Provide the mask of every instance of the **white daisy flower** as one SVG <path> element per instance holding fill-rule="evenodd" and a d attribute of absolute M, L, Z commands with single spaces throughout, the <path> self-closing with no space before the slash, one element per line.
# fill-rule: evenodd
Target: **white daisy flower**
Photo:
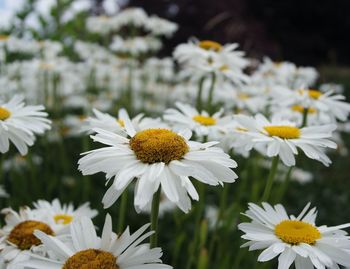
<path fill-rule="evenodd" d="M 209 140 L 218 140 L 226 133 L 228 124 L 232 120 L 232 116 L 223 116 L 223 109 L 217 112 L 210 116 L 206 111 L 199 112 L 199 111 L 190 105 L 177 102 L 176 105 L 177 109 L 167 109 L 164 114 L 164 119 L 168 121 L 174 125 L 182 129 L 186 129 L 187 128 L 194 132 L 198 137 L 208 136 Z"/>
<path fill-rule="evenodd" d="M 36 246 L 41 244 L 40 240 L 33 235 L 34 231 L 39 230 L 47 234 L 55 236 L 59 234 L 59 227 L 53 222 L 48 221 L 45 212 L 40 212 L 36 210 L 32 210 L 27 207 L 23 207 L 18 213 L 9 208 L 1 210 L 4 215 L 5 213 L 5 226 L 0 231 L 0 264 L 3 263 L 7 269 L 17 269 L 15 264 L 29 259 L 28 253 L 31 251 L 39 252 L 42 250 Z"/>
<path fill-rule="evenodd" d="M 33 203 L 35 209 L 45 214 L 47 218 L 54 222 L 63 229 L 68 228 L 70 223 L 74 220 L 81 218 L 85 216 L 90 218 L 94 218 L 98 214 L 97 210 L 91 209 L 88 202 L 83 204 L 77 208 L 74 208 L 74 205 L 72 203 L 68 204 L 63 204 L 56 198 L 51 202 L 44 200 L 39 200 Z"/>
<path fill-rule="evenodd" d="M 258 257 L 258 261 L 263 262 L 271 260 L 278 256 L 278 269 L 287 269 L 295 262 L 295 269 L 318 268 L 339 268 L 338 264 L 344 266 L 350 266 L 350 240 L 345 231 L 341 230 L 350 226 L 350 223 L 332 227 L 322 226 L 316 226 L 315 221 L 317 214 L 316 207 L 309 210 L 310 204 L 308 204 L 298 216 L 288 216 L 283 206 L 279 204 L 273 207 L 267 203 L 263 203 L 263 208 L 251 203 L 249 203 L 249 210 L 244 214 L 251 219 L 252 223 L 242 223 L 238 225 L 239 229 L 245 233 L 242 238 L 250 241 L 241 247 L 249 247 L 249 251 L 265 249 Z"/>
<path fill-rule="evenodd" d="M 44 106 L 25 106 L 22 96 L 15 96 L 7 103 L 0 102 L 0 153 L 6 153 L 9 149 L 10 140 L 22 155 L 26 155 L 28 151 L 28 146 L 33 146 L 35 139 L 35 135 L 44 133 L 44 131 L 50 129 L 50 120 L 46 119 L 48 113 L 43 112 Z"/>
<path fill-rule="evenodd" d="M 281 89 L 273 93 L 274 103 L 278 104 L 282 106 L 289 105 L 299 105 L 308 108 L 313 108 L 317 110 L 325 113 L 334 120 L 346 121 L 349 115 L 350 111 L 350 103 L 345 102 L 345 96 L 338 94 L 333 94 L 333 91 L 324 92 L 314 89 L 307 89 L 301 88 L 297 90 L 291 90 L 287 88 Z"/>
<path fill-rule="evenodd" d="M 217 142 L 200 143 L 189 140 L 192 132 L 186 131 L 178 134 L 168 129 L 148 129 L 137 132 L 130 121 L 125 121 L 125 127 L 130 139 L 114 133 L 99 129 L 95 130 L 97 134 L 91 137 L 95 141 L 107 145 L 105 147 L 85 153 L 84 157 L 79 160 L 79 168 L 85 176 L 101 172 L 105 173 L 108 180 L 114 178 L 113 183 L 106 193 L 102 201 L 105 208 L 110 207 L 119 197 L 135 177 L 137 180 L 134 203 L 137 211 L 144 209 L 160 186 L 169 200 L 176 204 L 183 212 L 188 212 L 191 207 L 191 201 L 187 193 L 195 200 L 200 199 L 189 177 L 193 177 L 206 184 L 215 185 L 234 182 L 237 176 L 231 169 L 237 166 L 236 162 L 232 159 L 219 148 L 214 146 Z"/>
<path fill-rule="evenodd" d="M 331 148 L 336 149 L 337 144 L 328 139 L 332 137 L 332 133 L 336 128 L 335 124 L 298 128 L 292 121 L 282 120 L 277 115 L 269 121 L 262 114 L 258 114 L 254 117 L 251 117 L 243 115 L 236 116 L 236 119 L 241 126 L 247 130 L 244 134 L 252 137 L 253 138 L 250 143 L 248 142 L 246 146 L 248 149 L 259 144 L 265 146 L 265 153 L 268 157 L 279 156 L 284 164 L 288 166 L 295 166 L 295 155 L 299 154 L 297 148 L 301 149 L 307 157 L 320 161 L 326 166 L 327 166 L 332 162 L 322 150 L 326 148 Z"/>
<path fill-rule="evenodd" d="M 174 58 L 180 63 L 183 64 L 185 69 L 192 70 L 188 74 L 194 73 L 198 74 L 198 72 L 202 73 L 214 73 L 218 75 L 222 75 L 235 83 L 239 84 L 245 83 L 249 81 L 249 77 L 244 74 L 242 70 L 248 65 L 248 61 L 244 57 L 244 53 L 240 51 L 235 51 L 239 44 L 226 44 L 224 46 L 217 42 L 208 40 L 199 41 L 195 40 L 196 41 L 191 41 L 185 44 L 181 44 L 177 46 L 173 54 Z"/>
<path fill-rule="evenodd" d="M 88 117 L 85 121 L 85 125 L 83 128 L 84 131 L 88 131 L 90 132 L 97 128 L 116 133 L 123 136 L 127 136 L 125 128 L 125 122 L 131 121 L 132 125 L 135 126 L 135 130 L 141 130 L 153 127 L 163 128 L 164 127 L 168 127 L 158 118 L 154 119 L 152 118 L 144 117 L 144 114 L 139 114 L 130 120 L 130 118 L 126 110 L 122 108 L 118 112 L 118 117 L 114 117 L 110 114 L 101 112 L 97 109 L 93 109 L 94 117 Z"/>
<path fill-rule="evenodd" d="M 71 242 L 63 242 L 59 239 L 46 234 L 40 231 L 36 231 L 35 234 L 42 242 L 45 248 L 50 251 L 53 255 L 49 258 L 33 255 L 32 259 L 24 264 L 27 268 L 40 269 L 44 268 L 51 269 L 71 269 L 82 268 L 99 269 L 103 268 L 118 269 L 171 269 L 172 267 L 161 262 L 162 251 L 161 248 L 152 248 L 146 243 L 140 244 L 153 233 L 152 231 L 143 234 L 149 226 L 148 223 L 131 235 L 128 228 L 118 237 L 112 230 L 112 222 L 111 217 L 107 214 L 101 238 L 96 235 L 96 231 L 91 219 L 85 217 L 72 223 L 70 230 Z"/>

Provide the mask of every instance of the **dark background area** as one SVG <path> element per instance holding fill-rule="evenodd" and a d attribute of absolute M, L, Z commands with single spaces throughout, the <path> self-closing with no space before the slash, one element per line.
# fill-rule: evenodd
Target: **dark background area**
<path fill-rule="evenodd" d="M 129 0 L 125 6 L 135 6 L 144 8 L 150 14 L 155 14 L 178 23 L 180 27 L 175 36 L 166 43 L 165 54 L 170 54 L 175 45 L 187 41 L 189 37 L 195 36 L 200 39 L 211 39 L 222 43 L 231 42 L 238 42 L 243 50 L 251 56 L 260 58 L 266 54 L 276 60 L 289 60 L 301 65 L 315 65 L 327 64 L 350 65 L 350 44 L 348 35 L 350 31 L 350 0 L 344 0 L 241 0 L 134 0 Z M 94 0 L 99 4 L 102 0 Z"/>

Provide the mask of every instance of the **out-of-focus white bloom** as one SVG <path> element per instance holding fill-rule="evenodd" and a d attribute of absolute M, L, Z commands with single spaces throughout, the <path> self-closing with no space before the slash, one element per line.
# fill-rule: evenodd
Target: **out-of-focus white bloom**
<path fill-rule="evenodd" d="M 27 157 L 28 156 L 23 156 L 19 153 L 12 156 L 10 158 L 6 158 L 2 163 L 2 167 L 3 171 L 15 171 L 21 173 L 27 173 L 28 170 L 24 169 L 26 168 L 30 168 L 30 163 Z M 31 162 L 39 168 L 43 161 L 43 158 L 35 154 L 31 154 L 30 159 L 31 157 Z"/>
<path fill-rule="evenodd" d="M 223 135 L 227 132 L 227 127 L 228 123 L 232 120 L 232 116 L 223 116 L 223 109 L 211 115 L 204 111 L 199 112 L 193 107 L 189 105 L 178 102 L 176 104 L 177 109 L 167 109 L 164 114 L 164 119 L 168 121 L 178 129 L 183 129 L 187 128 L 193 131 L 197 136 L 202 138 L 206 135 L 209 140 L 220 140 Z"/>
<path fill-rule="evenodd" d="M 40 212 L 44 215 L 46 215 L 46 218 L 50 220 L 50 222 L 54 222 L 62 234 L 62 229 L 68 229 L 71 222 L 82 218 L 83 217 L 94 218 L 98 214 L 97 210 L 91 209 L 89 203 L 85 203 L 76 208 L 74 206 L 72 203 L 67 204 L 63 204 L 56 198 L 51 202 L 44 200 L 39 200 L 33 203 L 34 204 L 34 208 Z"/>
<path fill-rule="evenodd" d="M 147 19 L 145 27 L 154 35 L 158 36 L 162 36 L 163 35 L 168 37 L 172 36 L 174 32 L 178 29 L 178 25 L 177 24 L 164 19 L 154 15 L 152 16 Z"/>
<path fill-rule="evenodd" d="M 162 45 L 161 41 L 157 38 L 151 36 L 137 37 L 127 38 L 125 39 L 119 36 L 115 36 L 110 46 L 110 49 L 120 54 L 129 54 L 133 56 L 141 56 L 139 55 L 155 52 L 161 49 Z"/>
<path fill-rule="evenodd" d="M 240 85 L 249 81 L 249 77 L 243 73 L 243 69 L 248 66 L 248 62 L 244 57 L 244 53 L 240 51 L 235 51 L 239 44 L 230 44 L 222 45 L 216 42 L 207 40 L 201 41 L 191 41 L 185 44 L 181 44 L 177 46 L 173 54 L 174 58 L 187 70 L 189 74 L 194 74 L 199 77 L 209 73 L 214 73 L 222 76 L 235 83 Z"/>
<path fill-rule="evenodd" d="M 242 115 L 238 115 L 234 118 L 247 130 L 244 134 L 253 138 L 247 143 L 246 148 L 248 149 L 258 144 L 265 146 L 265 153 L 268 157 L 279 156 L 284 164 L 288 166 L 295 166 L 295 157 L 298 153 L 297 147 L 304 152 L 307 157 L 317 160 L 327 166 L 332 162 L 323 151 L 323 149 L 330 148 L 336 148 L 337 146 L 333 141 L 329 140 L 332 136 L 332 132 L 336 129 L 336 125 L 332 124 L 328 125 L 316 126 L 300 128 L 296 127 L 295 123 L 286 120 L 282 120 L 276 116 L 269 121 L 261 113 L 253 117 Z"/>
<path fill-rule="evenodd" d="M 48 113 L 43 112 L 44 108 L 43 106 L 24 106 L 23 98 L 19 96 L 14 96 L 9 102 L 5 103 L 4 102 L 0 103 L 0 152 L 5 154 L 9 149 L 10 143 L 11 141 L 22 155 L 26 155 L 28 151 L 28 146 L 33 146 L 35 139 L 35 135 L 42 134 L 47 130 L 50 129 L 50 120 L 46 119 Z"/>
<path fill-rule="evenodd" d="M 322 111 L 326 113 L 335 120 L 346 121 L 347 118 L 350 112 L 350 104 L 344 101 L 345 97 L 339 94 L 334 94 L 330 91 L 324 93 L 318 90 L 312 89 L 306 89 L 302 88 L 297 90 L 291 90 L 287 88 L 282 88 L 274 92 L 274 102 L 282 106 L 287 105 L 298 105 L 302 106 L 306 108 L 313 108 Z"/>
<path fill-rule="evenodd" d="M 294 89 L 304 86 L 312 86 L 316 81 L 318 77 L 318 72 L 314 68 L 310 67 L 298 67 L 294 64 L 290 62 L 273 62 L 270 58 L 265 57 L 263 62 L 252 75 L 252 82 L 255 84 L 269 87 L 278 85 L 288 87 Z"/>
<path fill-rule="evenodd" d="M 0 185 L 0 198 L 5 198 L 9 196 L 8 194 L 2 185 Z"/>

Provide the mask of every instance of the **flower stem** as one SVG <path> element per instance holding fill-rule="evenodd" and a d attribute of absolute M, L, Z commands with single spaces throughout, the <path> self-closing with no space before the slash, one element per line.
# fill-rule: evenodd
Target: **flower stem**
<path fill-rule="evenodd" d="M 118 233 L 120 234 L 123 232 L 124 228 L 125 219 L 126 215 L 126 211 L 128 199 L 128 193 L 127 188 L 123 193 L 121 197 L 121 201 L 119 210 L 118 229 Z"/>
<path fill-rule="evenodd" d="M 273 157 L 272 162 L 271 168 L 269 173 L 268 178 L 266 183 L 265 188 L 263 195 L 261 199 L 261 202 L 266 201 L 269 199 L 273 183 L 277 169 L 279 161 L 279 157 L 278 155 Z"/>
<path fill-rule="evenodd" d="M 303 111 L 303 118 L 301 128 L 305 127 L 307 124 L 307 120 L 308 112 L 309 108 L 305 107 Z"/>
<path fill-rule="evenodd" d="M 207 108 L 210 113 L 212 110 L 213 95 L 215 87 L 216 81 L 216 75 L 213 71 L 212 75 L 211 84 L 209 91 L 207 102 Z"/>
<path fill-rule="evenodd" d="M 158 191 L 154 194 L 152 202 L 151 217 L 151 230 L 155 232 L 155 233 L 151 235 L 150 239 L 150 243 L 151 247 L 152 248 L 157 246 L 158 236 L 157 238 L 158 230 L 158 224 L 159 206 L 160 200 L 161 188 L 159 187 Z"/>
<path fill-rule="evenodd" d="M 200 112 L 202 109 L 202 99 L 203 85 L 205 80 L 205 76 L 203 76 L 199 81 L 198 86 L 198 90 L 196 102 L 196 106 L 198 111 Z"/>

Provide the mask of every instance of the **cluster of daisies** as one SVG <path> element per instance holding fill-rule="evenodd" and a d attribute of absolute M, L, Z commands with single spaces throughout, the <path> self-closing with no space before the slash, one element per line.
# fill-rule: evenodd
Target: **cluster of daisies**
<path fill-rule="evenodd" d="M 129 227 L 119 235 L 113 232 L 111 216 L 107 214 L 101 236 L 98 236 L 92 220 L 97 214 L 96 210 L 91 209 L 88 203 L 82 205 L 76 208 L 71 204 L 61 204 L 57 198 L 51 202 L 39 200 L 33 204 L 35 208 L 23 207 L 17 212 L 10 208 L 6 208 L 1 211 L 5 216 L 5 223 L 0 232 L 0 268 L 14 269 L 19 268 L 55 268 L 59 269 L 94 268 L 118 269 L 127 268 L 153 268 L 164 269 L 172 267 L 161 263 L 162 252 L 160 248 L 150 248 L 149 244 L 141 243 L 154 232 L 146 232 L 149 227 L 148 223 L 134 233 L 130 233 Z"/>
<path fill-rule="evenodd" d="M 152 228 L 156 229 L 158 211 L 174 211 L 177 207 L 185 213 L 191 213 L 192 200 L 201 202 L 205 199 L 197 187 L 206 185 L 226 188 L 238 178 L 235 169 L 238 165 L 234 159 L 250 159 L 256 152 L 273 163 L 254 163 L 270 170 L 261 206 L 251 203 L 244 215 L 252 221 L 238 225 L 250 250 L 263 250 L 257 261 L 266 262 L 278 256 L 279 269 L 287 269 L 294 263 L 297 269 L 350 267 L 350 239 L 345 230 L 350 224 L 329 227 L 315 225 L 317 210 L 307 205 L 298 216 L 288 215 L 282 205 L 271 206 L 267 202 L 277 168 L 295 167 L 301 159 L 300 155 L 330 166 L 329 150 L 343 149 L 341 134 L 350 130 L 347 120 L 350 110 L 350 104 L 345 101 L 342 86 L 331 84 L 317 85 L 318 73 L 314 68 L 297 66 L 289 62 L 274 62 L 267 58 L 260 62 L 246 57 L 236 44 L 223 44 L 210 40 L 193 39 L 176 47 L 172 57 L 161 59 L 152 55 L 162 47 L 161 37 L 171 37 L 177 28 L 176 24 L 154 16 L 148 16 L 142 9 L 131 8 L 112 16 L 89 17 L 85 25 L 101 42 L 75 41 L 73 48 L 79 59 L 74 61 L 63 56 L 63 44 L 58 42 L 27 40 L 9 36 L 0 36 L 0 151 L 3 156 L 2 171 L 15 169 L 8 163 L 12 148 L 22 156 L 26 155 L 38 136 L 45 136 L 47 144 L 58 143 L 64 146 L 67 139 L 74 137 L 83 140 L 88 136 L 99 145 L 94 149 L 84 149 L 77 167 L 85 177 L 101 173 L 105 176 L 107 191 L 101 199 L 105 209 L 114 205 L 132 187 L 134 191 L 134 206 L 137 213 L 146 212 L 152 214 Z M 162 263 L 162 249 L 143 242 L 149 237 L 153 238 L 155 231 L 148 231 L 148 223 L 131 235 L 129 228 L 119 234 L 113 233 L 111 217 L 107 214 L 103 229 L 97 232 L 92 220 L 98 213 L 86 204 L 76 208 L 71 205 L 62 205 L 57 199 L 51 202 L 40 200 L 34 203 L 33 208 L 23 207 L 17 212 L 10 208 L 2 209 L 6 223 L 0 230 L 0 268 L 69 269 L 85 268 L 126 269 L 172 268 Z M 22 61 L 10 61 L 15 53 L 24 54 L 30 58 Z M 12 196 L 0 184 L 0 199 Z M 217 219 L 213 226 L 217 228 Z"/>

